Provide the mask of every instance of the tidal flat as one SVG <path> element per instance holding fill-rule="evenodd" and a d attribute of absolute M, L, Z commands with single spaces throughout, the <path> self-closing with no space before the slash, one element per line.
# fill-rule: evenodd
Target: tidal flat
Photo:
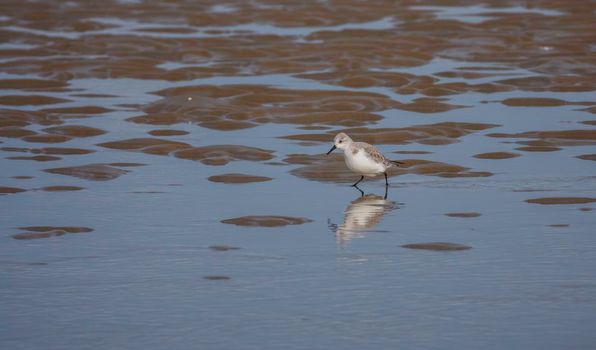
<path fill-rule="evenodd" d="M 596 349 L 596 149 L 596 70 L 594 2 L 553 0 L 523 1 L 420 1 L 183 1 L 151 2 L 137 1 L 67 2 L 2 0 L 0 10 L 0 348 L 5 349 L 378 349 Z M 388 157 L 403 164 L 390 170 L 388 189 L 382 176 L 349 187 L 360 177 L 348 171 L 340 154 L 325 155 L 338 131 L 375 145 Z"/>

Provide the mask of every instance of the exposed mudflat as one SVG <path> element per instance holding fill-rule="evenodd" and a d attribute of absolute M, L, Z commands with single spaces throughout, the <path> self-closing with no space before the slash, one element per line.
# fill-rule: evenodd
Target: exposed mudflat
<path fill-rule="evenodd" d="M 35 226 L 33 227 L 21 227 L 20 229 L 26 232 L 11 235 L 13 239 L 19 240 L 23 240 L 38 239 L 56 237 L 61 236 L 66 234 L 83 233 L 93 232 L 93 229 L 86 227 L 62 227 L 40 226 Z"/>
<path fill-rule="evenodd" d="M 284 216 L 274 216 L 245 216 L 241 217 L 222 220 L 221 222 L 227 224 L 231 224 L 239 226 L 248 226 L 271 227 L 276 227 L 290 225 L 299 225 L 313 221 L 305 218 L 290 217 Z"/>
<path fill-rule="evenodd" d="M 596 171 L 596 102 L 595 3 L 588 1 L 360 1 L 145 1 L 111 0 L 96 2 L 4 0 L 0 3 L 0 321 L 0 349 L 17 349 L 275 349 L 583 349 L 594 348 L 596 317 Z M 340 150 L 325 155 L 338 132 L 346 132 L 356 141 L 372 143 L 389 159 L 401 163 L 388 169 L 389 187 L 381 174 L 351 187 L 361 176 L 348 170 Z"/>
<path fill-rule="evenodd" d="M 483 159 L 496 159 L 494 160 L 506 159 L 515 158 L 520 156 L 521 155 L 517 153 L 507 152 L 490 152 L 488 153 L 477 154 L 473 156 L 476 158 Z"/>
<path fill-rule="evenodd" d="M 224 174 L 209 176 L 208 180 L 212 182 L 227 183 L 229 184 L 234 183 L 238 184 L 243 183 L 264 182 L 273 180 L 269 177 L 244 174 L 231 173 L 229 174 Z"/>
<path fill-rule="evenodd" d="M 472 247 L 461 244 L 454 243 L 440 242 L 431 242 L 429 243 L 414 243 L 402 245 L 401 247 L 411 249 L 421 250 L 442 251 L 459 251 L 471 249 Z"/>
<path fill-rule="evenodd" d="M 476 212 L 455 212 L 453 213 L 446 213 L 445 215 L 450 217 L 467 218 L 473 218 L 481 216 L 481 214 Z"/>
<path fill-rule="evenodd" d="M 596 198 L 576 197 L 547 197 L 543 198 L 539 198 L 529 199 L 525 202 L 545 205 L 555 205 L 576 204 L 580 204 L 591 203 L 596 202 Z"/>

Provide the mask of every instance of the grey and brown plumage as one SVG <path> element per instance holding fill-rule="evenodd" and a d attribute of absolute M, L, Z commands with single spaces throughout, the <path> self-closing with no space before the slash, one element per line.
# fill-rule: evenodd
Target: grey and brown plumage
<path fill-rule="evenodd" d="M 386 170 L 391 167 L 400 164 L 399 162 L 390 160 L 383 156 L 383 154 L 374 146 L 364 142 L 354 142 L 346 133 L 338 133 L 334 139 L 334 144 L 328 154 L 337 148 L 344 151 L 344 159 L 348 168 L 362 177 L 352 186 L 356 186 L 359 182 L 363 180 L 365 176 L 373 177 L 383 173 L 385 177 L 387 187 L 388 183 Z"/>

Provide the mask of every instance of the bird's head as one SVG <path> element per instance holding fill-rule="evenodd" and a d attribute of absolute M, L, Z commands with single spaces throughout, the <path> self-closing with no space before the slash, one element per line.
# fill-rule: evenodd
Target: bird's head
<path fill-rule="evenodd" d="M 326 154 L 329 154 L 334 150 L 337 148 L 343 150 L 347 148 L 352 141 L 352 139 L 346 134 L 342 132 L 342 133 L 337 134 L 334 138 L 334 143 L 332 147 L 328 153 Z"/>

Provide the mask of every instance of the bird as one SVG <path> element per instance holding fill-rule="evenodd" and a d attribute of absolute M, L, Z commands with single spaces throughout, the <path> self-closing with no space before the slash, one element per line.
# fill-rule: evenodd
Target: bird
<path fill-rule="evenodd" d="M 370 177 L 374 177 L 382 173 L 385 178 L 386 186 L 388 186 L 387 173 L 387 169 L 404 163 L 386 159 L 381 152 L 374 146 L 364 142 L 354 142 L 346 133 L 340 132 L 334 138 L 332 148 L 327 152 L 327 156 L 336 149 L 341 149 L 344 153 L 344 159 L 348 168 L 355 173 L 361 175 L 361 178 L 351 186 L 356 187 L 363 180 L 365 176 Z"/>

